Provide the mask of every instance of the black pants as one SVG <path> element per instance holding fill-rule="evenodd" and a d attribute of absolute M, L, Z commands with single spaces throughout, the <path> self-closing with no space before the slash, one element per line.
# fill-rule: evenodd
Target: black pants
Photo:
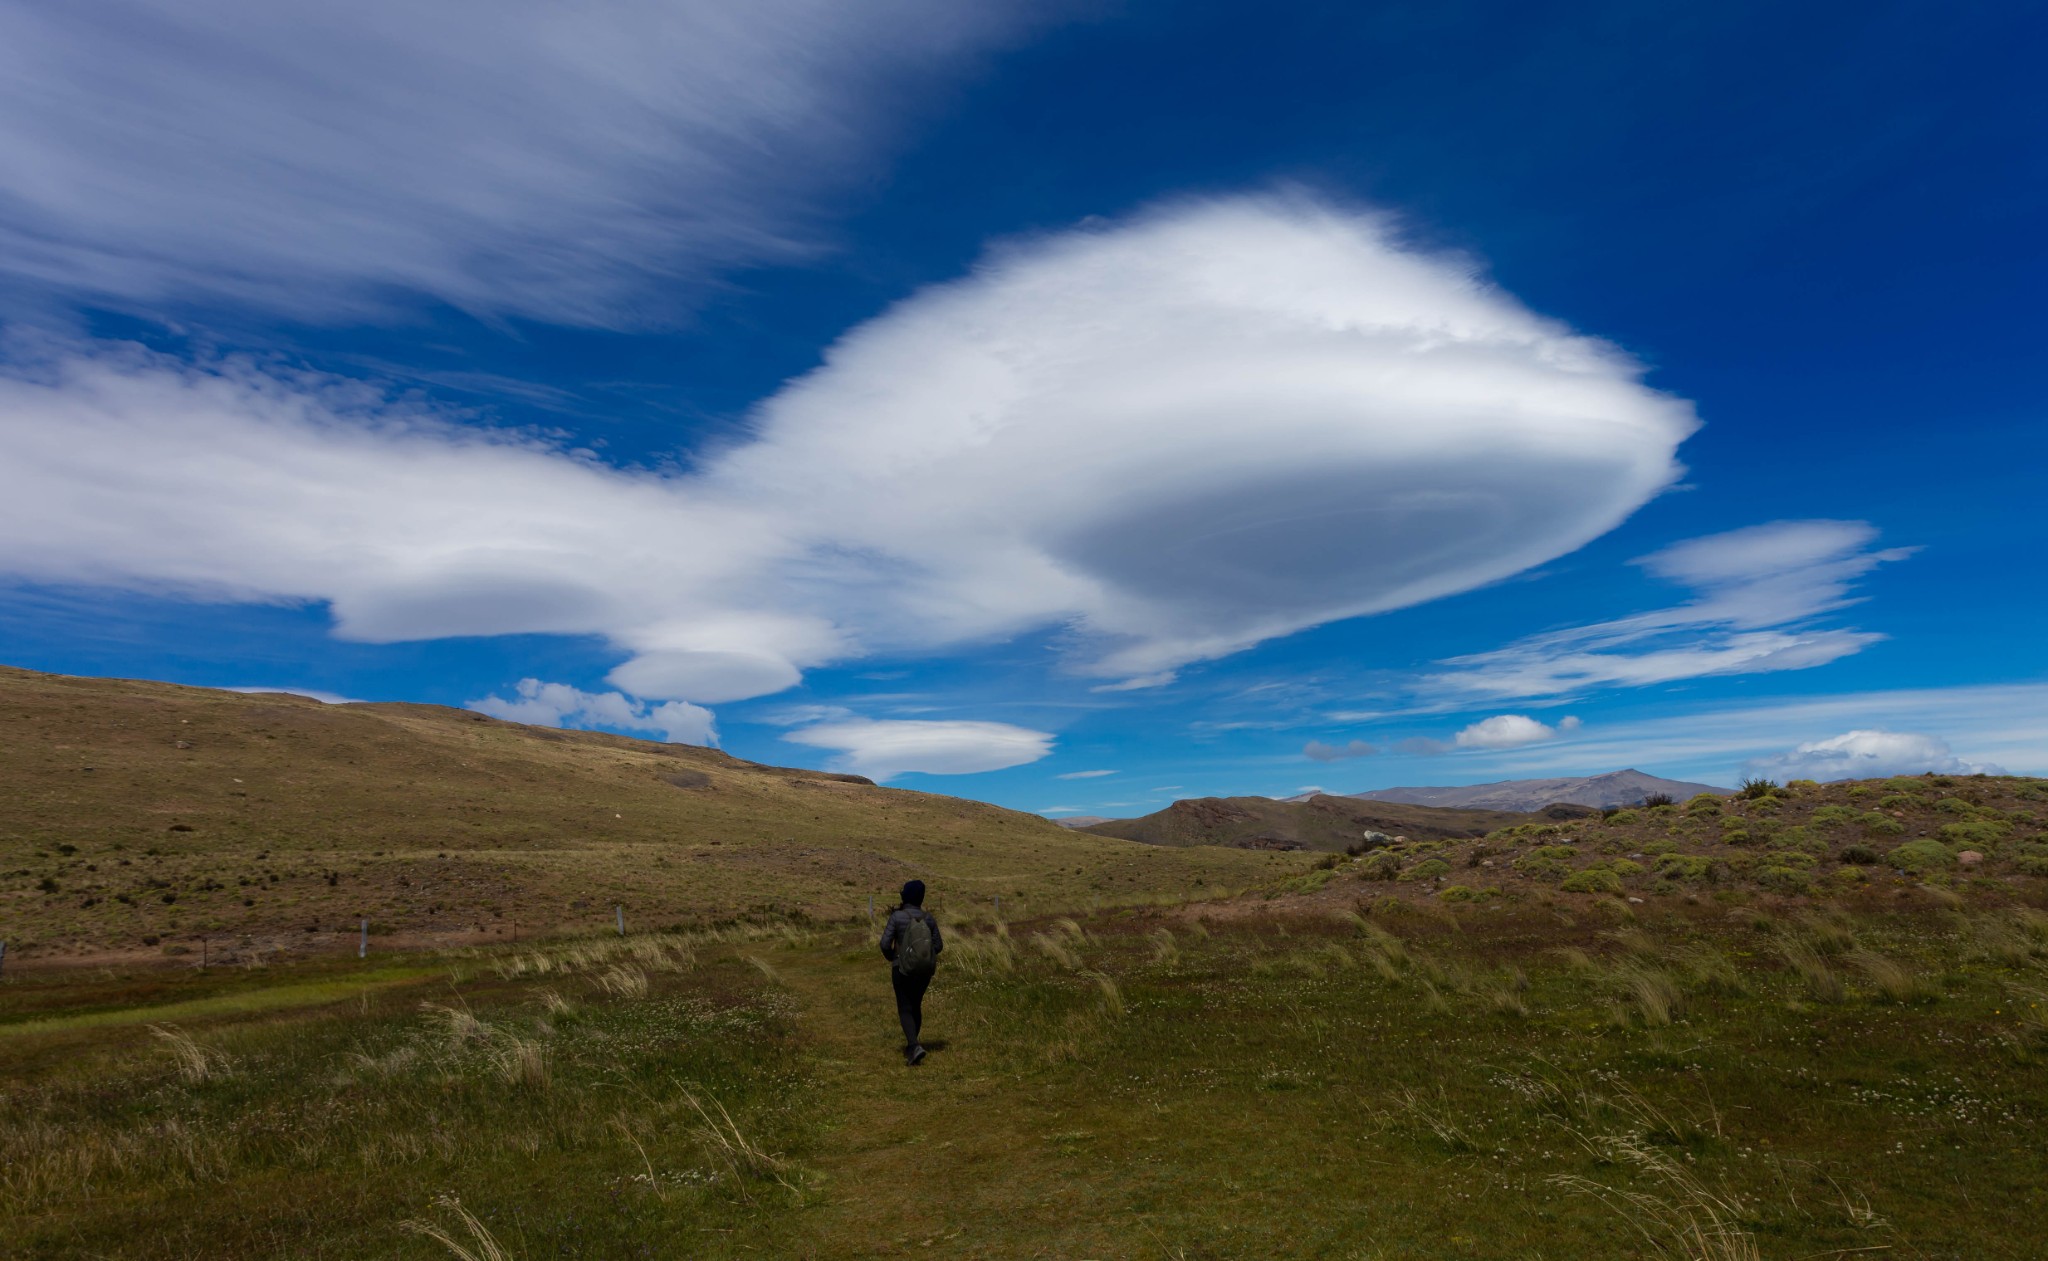
<path fill-rule="evenodd" d="M 899 1019 L 904 1034 L 906 1050 L 918 1044 L 922 1021 L 921 1006 L 923 998 L 934 974 L 930 972 L 906 974 L 892 967 L 890 972 Z"/>

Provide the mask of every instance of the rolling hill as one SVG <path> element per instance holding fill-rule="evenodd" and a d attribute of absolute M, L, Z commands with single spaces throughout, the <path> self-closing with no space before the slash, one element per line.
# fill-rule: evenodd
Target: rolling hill
<path fill-rule="evenodd" d="M 1181 800 L 1158 812 L 1137 818 L 1099 822 L 1080 831 L 1163 846 L 1217 846 L 1244 849 L 1342 851 L 1361 840 L 1366 830 L 1402 835 L 1417 841 L 1480 837 L 1492 830 L 1531 821 L 1529 814 L 1473 809 L 1445 809 L 1399 803 L 1370 802 L 1318 794 L 1302 801 L 1280 801 L 1263 797 L 1204 798 Z"/>
<path fill-rule="evenodd" d="M 75 678 L 0 667 L 0 931 L 11 967 L 22 959 L 215 951 L 332 950 L 351 946 L 363 917 L 380 943 L 422 945 L 607 928 L 621 905 L 630 926 L 792 916 L 842 919 L 886 898 L 911 875 L 930 882 L 935 910 L 986 915 L 1000 895 L 1006 915 L 1247 884 L 1293 870 L 1300 859 L 1222 849 L 1177 854 L 1060 827 L 1044 818 L 953 797 L 873 786 L 856 778 L 755 764 L 712 750 L 504 722 L 469 711 L 410 704 L 329 705 L 286 694 L 250 695 L 148 682 Z"/>

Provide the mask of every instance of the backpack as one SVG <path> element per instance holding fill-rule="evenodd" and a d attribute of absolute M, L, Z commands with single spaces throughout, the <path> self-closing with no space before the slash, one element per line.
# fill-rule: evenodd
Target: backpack
<path fill-rule="evenodd" d="M 895 970 L 906 975 L 927 974 L 935 971 L 936 965 L 932 925 L 927 915 L 919 910 L 908 915 L 908 921 L 898 934 L 894 964 Z"/>

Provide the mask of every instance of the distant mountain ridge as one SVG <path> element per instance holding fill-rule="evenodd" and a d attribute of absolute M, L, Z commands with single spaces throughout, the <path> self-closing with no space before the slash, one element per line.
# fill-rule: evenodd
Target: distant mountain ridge
<path fill-rule="evenodd" d="M 1705 784 L 1664 779 L 1631 768 L 1588 777 L 1512 780 L 1465 786 L 1435 787 L 1399 787 L 1345 794 L 1352 799 L 1400 803 L 1446 808 L 1476 809 L 1528 813 L 1559 802 L 1598 808 L 1637 805 L 1650 795 L 1661 793 L 1680 801 L 1702 793 L 1731 796 L 1734 790 Z"/>

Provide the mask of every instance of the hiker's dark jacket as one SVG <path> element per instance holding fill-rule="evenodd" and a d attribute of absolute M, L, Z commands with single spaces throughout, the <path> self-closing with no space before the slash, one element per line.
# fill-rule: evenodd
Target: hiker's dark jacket
<path fill-rule="evenodd" d="M 899 907 L 890 913 L 882 931 L 879 944 L 882 956 L 894 962 L 899 935 L 908 927 L 912 917 L 921 917 L 929 924 L 935 959 L 943 950 L 943 944 L 937 920 L 920 907 Z"/>

